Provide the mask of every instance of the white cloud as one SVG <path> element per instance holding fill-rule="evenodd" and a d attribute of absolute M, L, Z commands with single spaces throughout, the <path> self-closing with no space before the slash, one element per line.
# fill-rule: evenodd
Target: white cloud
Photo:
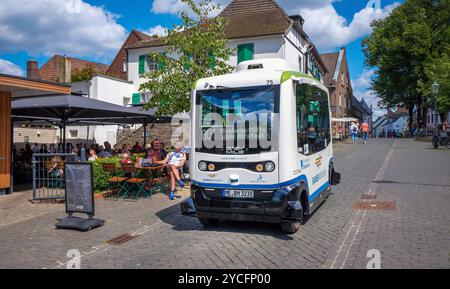
<path fill-rule="evenodd" d="M 127 34 L 127 30 L 116 22 L 117 16 L 110 13 L 103 8 L 91 5 L 81 0 L 2 0 L 0 4 L 0 53 L 24 51 L 31 55 L 35 56 L 43 54 L 49 56 L 57 53 L 75 56 L 90 56 L 99 59 L 108 59 L 115 54 L 120 47 Z"/>
<path fill-rule="evenodd" d="M 369 106 L 372 105 L 374 115 L 374 119 L 385 114 L 387 110 L 378 106 L 379 99 L 377 95 L 374 91 L 370 89 L 370 83 L 374 74 L 374 71 L 365 69 L 356 80 L 352 81 L 353 93 L 358 100 L 364 99 Z"/>
<path fill-rule="evenodd" d="M 151 11 L 156 14 L 173 14 L 177 15 L 181 12 L 187 12 L 191 14 L 192 11 L 189 8 L 187 4 L 180 0 L 154 0 L 152 6 Z M 225 8 L 231 1 L 229 0 L 213 0 L 211 3 L 220 5 L 221 9 Z M 215 11 L 211 16 L 217 15 L 221 11 Z M 198 4 L 201 0 L 193 0 Z"/>
<path fill-rule="evenodd" d="M 162 36 L 168 35 L 167 34 L 167 28 L 160 25 L 155 25 L 157 26 L 152 27 L 145 31 L 143 32 L 151 36 L 155 35 Z"/>
<path fill-rule="evenodd" d="M 20 67 L 9 61 L 2 59 L 0 59 L 0 73 L 18 76 L 24 76 L 24 72 Z"/>
<path fill-rule="evenodd" d="M 320 50 L 328 49 L 346 45 L 361 37 L 371 33 L 371 29 L 370 25 L 372 21 L 387 17 L 394 8 L 400 4 L 396 2 L 381 9 L 376 9 L 367 7 L 354 14 L 352 21 L 349 24 L 344 17 L 339 15 L 335 9 L 331 4 L 315 9 L 309 9 L 300 8 L 299 12 L 305 20 L 304 29 L 311 39 Z"/>
<path fill-rule="evenodd" d="M 385 18 L 399 3 L 397 2 L 379 9 L 371 8 L 367 7 L 354 14 L 352 21 L 349 24 L 346 19 L 338 14 L 332 3 L 340 0 L 305 0 L 301 1 L 293 0 L 278 0 L 277 2 L 289 15 L 296 14 L 300 14 L 305 20 L 304 28 L 312 40 L 320 50 L 329 49 L 344 46 L 363 36 L 367 35 L 371 33 L 370 25 L 373 20 Z M 177 14 L 182 11 L 188 11 L 187 5 L 180 0 L 154 0 L 151 11 L 157 14 L 167 13 L 170 14 Z M 213 0 L 213 3 L 218 3 L 224 9 L 232 0 Z M 194 0 L 198 2 L 201 0 Z"/>

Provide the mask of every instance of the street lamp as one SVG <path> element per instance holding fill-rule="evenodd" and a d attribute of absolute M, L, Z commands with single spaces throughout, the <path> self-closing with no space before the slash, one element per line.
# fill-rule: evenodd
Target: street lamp
<path fill-rule="evenodd" d="M 434 126 L 436 129 L 437 125 L 438 118 L 437 109 L 437 98 L 439 91 L 439 83 L 435 81 L 434 81 L 432 85 L 432 91 L 434 95 Z"/>

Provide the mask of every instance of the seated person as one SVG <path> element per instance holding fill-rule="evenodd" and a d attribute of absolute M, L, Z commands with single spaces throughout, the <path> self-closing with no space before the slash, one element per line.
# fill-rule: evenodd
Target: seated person
<path fill-rule="evenodd" d="M 99 149 L 98 157 L 103 158 L 108 158 L 112 157 L 112 155 L 108 150 L 107 152 L 102 144 L 101 146 L 100 144 Z"/>
<path fill-rule="evenodd" d="M 90 148 L 89 153 L 88 161 L 96 161 L 98 157 L 96 153 L 95 149 L 91 149 Z"/>
<path fill-rule="evenodd" d="M 156 139 L 152 142 L 151 147 L 151 148 L 153 152 L 154 158 L 156 158 L 156 161 L 160 161 L 166 158 L 167 154 L 164 150 L 163 145 L 159 139 Z"/>
<path fill-rule="evenodd" d="M 182 143 L 178 143 L 174 146 L 176 151 L 169 153 L 163 161 L 156 162 L 162 164 L 167 164 L 167 171 L 170 177 L 171 189 L 169 197 L 173 201 L 175 197 L 174 193 L 175 187 L 175 179 L 181 188 L 186 184 L 181 180 L 179 171 L 184 165 L 186 161 L 186 155 L 181 151 L 182 147 Z"/>
<path fill-rule="evenodd" d="M 139 142 L 136 142 L 134 146 L 132 147 L 132 151 L 137 153 L 142 151 L 142 147 Z"/>

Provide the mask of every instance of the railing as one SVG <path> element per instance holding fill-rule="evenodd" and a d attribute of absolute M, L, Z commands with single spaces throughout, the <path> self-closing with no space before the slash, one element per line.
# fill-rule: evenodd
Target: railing
<path fill-rule="evenodd" d="M 55 153 L 51 154 L 42 154 L 38 153 L 33 155 L 32 162 L 33 184 L 33 200 L 50 200 L 65 199 L 65 191 L 64 164 L 67 162 L 76 162 L 76 155 L 74 154 Z"/>

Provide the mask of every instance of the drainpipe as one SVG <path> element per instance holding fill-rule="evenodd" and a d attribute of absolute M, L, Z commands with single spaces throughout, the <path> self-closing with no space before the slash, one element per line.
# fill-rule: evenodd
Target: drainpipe
<path fill-rule="evenodd" d="M 89 80 L 86 82 L 87 92 L 87 98 L 90 99 L 90 88 L 92 84 L 92 82 L 93 81 Z M 90 127 L 88 124 L 87 129 L 86 143 L 89 145 L 88 140 L 89 142 Z"/>

